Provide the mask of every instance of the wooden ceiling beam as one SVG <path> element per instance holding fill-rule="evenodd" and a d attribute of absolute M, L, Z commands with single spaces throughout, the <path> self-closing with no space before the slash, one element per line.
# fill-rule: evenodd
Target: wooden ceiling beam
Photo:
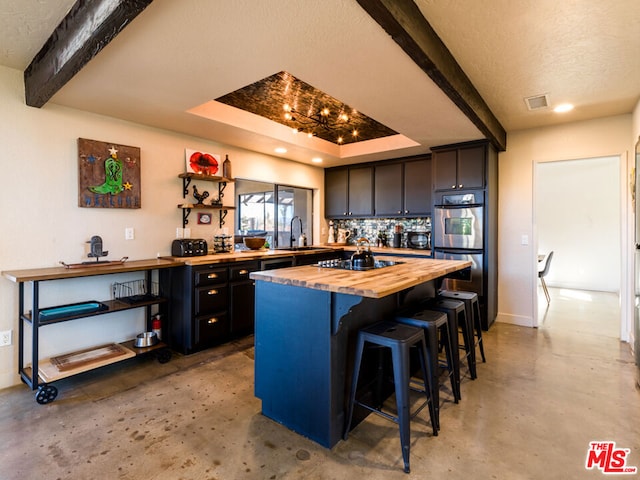
<path fill-rule="evenodd" d="M 25 92 L 25 99 L 28 106 L 40 108 L 112 40 L 141 12 L 154 0 L 78 0 L 58 26 L 24 72 Z"/>
<path fill-rule="evenodd" d="M 360 5 L 393 39 L 409 56 L 441 89 L 490 141 L 499 151 L 506 150 L 506 132 L 455 59 L 412 0 L 357 0 Z"/>

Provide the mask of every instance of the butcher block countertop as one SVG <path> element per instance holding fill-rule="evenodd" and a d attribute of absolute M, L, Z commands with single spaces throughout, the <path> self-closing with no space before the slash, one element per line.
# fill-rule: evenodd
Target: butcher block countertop
<path fill-rule="evenodd" d="M 432 256 L 432 251 L 428 250 L 404 248 L 380 247 L 371 246 L 370 251 L 376 255 L 392 254 L 390 255 L 404 255 L 430 257 Z M 355 252 L 358 248 L 354 245 L 344 245 L 346 246 L 338 247 L 347 252 Z"/>
<path fill-rule="evenodd" d="M 151 259 L 147 260 L 127 261 L 119 264 L 88 264 L 79 268 L 67 268 L 63 266 L 57 267 L 27 269 L 21 270 L 2 271 L 2 275 L 6 278 L 14 282 L 38 281 L 80 277 L 97 275 L 149 270 L 175 267 L 184 264 L 182 262 L 160 259 Z"/>
<path fill-rule="evenodd" d="M 305 250 L 272 249 L 256 250 L 237 250 L 226 253 L 218 253 L 201 256 L 185 257 L 160 257 L 169 260 L 178 261 L 186 265 L 192 266 L 217 263 L 236 262 L 251 260 L 259 260 L 264 259 L 304 255 L 308 255 L 326 252 L 330 252 L 336 250 L 340 251 L 342 248 L 333 249 L 326 247 L 316 247 Z"/>
<path fill-rule="evenodd" d="M 160 258 L 174 261 L 193 266 L 206 264 L 230 262 L 236 262 L 248 260 L 256 260 L 292 256 L 309 255 L 326 252 L 335 251 L 355 252 L 357 247 L 353 245 L 322 244 L 314 246 L 308 250 L 282 249 L 246 250 L 237 250 L 226 253 L 216 253 L 203 256 L 185 257 L 174 257 L 168 256 Z M 429 250 L 418 250 L 403 248 L 379 247 L 370 247 L 371 251 L 376 255 L 392 254 L 393 255 L 406 255 L 430 257 L 432 252 Z"/>
<path fill-rule="evenodd" d="M 471 261 L 440 260 L 404 257 L 401 261 L 405 263 L 390 266 L 383 268 L 364 271 L 357 271 L 311 266 L 304 266 L 273 270 L 253 272 L 249 275 L 252 279 L 286 285 L 373 298 L 381 298 L 420 284 L 436 279 L 471 266 Z M 375 256 L 377 260 L 399 261 L 398 257 Z"/>

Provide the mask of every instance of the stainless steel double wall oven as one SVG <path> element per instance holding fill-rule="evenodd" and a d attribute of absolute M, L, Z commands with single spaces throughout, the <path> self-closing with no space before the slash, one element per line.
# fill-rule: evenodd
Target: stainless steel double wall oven
<path fill-rule="evenodd" d="M 484 273 L 485 257 L 484 221 L 485 217 L 484 191 L 466 191 L 468 192 L 442 193 L 435 199 L 432 228 L 433 256 L 437 259 L 467 260 L 472 262 L 470 278 L 464 279 L 446 279 L 443 284 L 443 288 L 476 292 L 480 298 L 481 303 L 485 293 Z M 486 318 L 482 321 L 486 325 Z"/>

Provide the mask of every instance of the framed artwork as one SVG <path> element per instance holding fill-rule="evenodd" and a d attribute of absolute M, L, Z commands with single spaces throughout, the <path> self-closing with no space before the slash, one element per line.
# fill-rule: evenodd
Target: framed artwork
<path fill-rule="evenodd" d="M 212 223 L 212 217 L 211 213 L 198 213 L 197 222 L 199 224 L 204 225 L 208 225 Z"/>
<path fill-rule="evenodd" d="M 140 148 L 136 147 L 79 138 L 78 143 L 78 206 L 89 208 L 141 208 Z"/>
<path fill-rule="evenodd" d="M 219 174 L 220 166 L 221 165 L 220 158 L 221 158 L 220 154 L 215 154 L 189 149 L 185 149 L 185 153 L 186 173 L 192 173 L 215 176 Z"/>

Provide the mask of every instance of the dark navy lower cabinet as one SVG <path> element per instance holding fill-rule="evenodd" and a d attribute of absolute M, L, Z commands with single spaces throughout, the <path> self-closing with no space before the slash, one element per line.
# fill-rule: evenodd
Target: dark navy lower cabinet
<path fill-rule="evenodd" d="M 184 354 L 190 354 L 214 346 L 237 336 L 251 334 L 253 330 L 254 310 L 254 289 L 253 282 L 249 277 L 249 273 L 259 269 L 259 261 L 218 263 L 169 269 L 160 272 L 160 281 L 163 289 L 176 302 L 171 304 L 171 323 L 169 329 L 169 342 L 172 348 Z"/>
<path fill-rule="evenodd" d="M 243 262 L 229 267 L 230 275 L 230 281 L 229 285 L 230 297 L 231 324 L 230 327 L 232 336 L 241 336 L 253 333 L 254 329 L 255 299 L 255 292 L 254 281 L 249 278 L 249 274 L 253 271 L 257 271 L 260 267 L 259 262 Z"/>

